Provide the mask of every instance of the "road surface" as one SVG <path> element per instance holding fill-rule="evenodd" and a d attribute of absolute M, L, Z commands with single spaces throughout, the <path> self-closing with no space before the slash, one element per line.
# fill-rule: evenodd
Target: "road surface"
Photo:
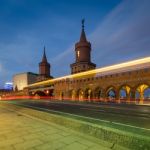
<path fill-rule="evenodd" d="M 118 123 L 141 128 L 150 129 L 150 106 L 129 105 L 121 104 L 122 105 L 116 104 L 103 104 L 99 103 L 95 104 L 87 103 L 78 103 L 74 102 L 58 101 L 38 100 L 17 100 L 15 101 L 9 101 L 17 105 L 20 105 L 24 107 L 29 107 L 35 109 L 39 109 L 43 111 L 53 110 L 54 111 L 66 113 L 75 115 L 82 116 L 87 118 L 88 117 L 92 118 L 96 120 L 104 120 Z"/>

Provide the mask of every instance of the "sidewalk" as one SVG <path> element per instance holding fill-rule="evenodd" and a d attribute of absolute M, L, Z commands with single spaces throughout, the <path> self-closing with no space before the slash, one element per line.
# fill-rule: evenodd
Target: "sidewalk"
<path fill-rule="evenodd" d="M 0 105 L 0 149 L 5 150 L 26 150 L 24 149 L 31 150 L 83 150 L 110 150 L 107 146 L 111 147 L 110 146 L 110 145 L 93 137 L 88 136 L 71 130 L 60 125 L 57 125 L 52 123 L 48 123 L 39 119 L 34 118 L 21 115 L 13 111 L 8 111 L 10 110 L 6 109 Z"/>

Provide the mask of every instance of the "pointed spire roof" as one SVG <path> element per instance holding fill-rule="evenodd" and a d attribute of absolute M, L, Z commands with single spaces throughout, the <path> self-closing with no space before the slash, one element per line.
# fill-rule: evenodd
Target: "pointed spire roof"
<path fill-rule="evenodd" d="M 82 29 L 80 37 L 80 39 L 75 45 L 75 49 L 79 48 L 80 47 L 89 47 L 89 49 L 91 49 L 91 45 L 90 42 L 87 41 L 86 36 L 84 29 L 84 24 L 85 20 L 83 18 L 82 21 Z"/>
<path fill-rule="evenodd" d="M 87 42 L 86 37 L 86 35 L 84 29 L 84 24 L 85 20 L 83 18 L 82 21 L 82 29 L 80 38 L 80 42 Z"/>
<path fill-rule="evenodd" d="M 45 45 L 44 47 L 44 51 L 43 55 L 42 62 L 47 62 L 47 59 L 45 49 Z"/>

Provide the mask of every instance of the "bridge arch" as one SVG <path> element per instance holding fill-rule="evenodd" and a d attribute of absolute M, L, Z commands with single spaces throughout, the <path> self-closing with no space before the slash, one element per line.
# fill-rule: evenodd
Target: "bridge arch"
<path fill-rule="evenodd" d="M 149 100 L 150 98 L 150 85 L 145 83 L 141 84 L 139 84 L 136 88 L 135 94 L 135 98 L 137 101 L 142 102 L 144 100 Z"/>
<path fill-rule="evenodd" d="M 115 100 L 117 97 L 117 91 L 115 87 L 113 86 L 109 86 L 106 90 L 105 95 L 106 99 L 111 100 Z"/>
<path fill-rule="evenodd" d="M 85 101 L 86 100 L 90 101 L 93 97 L 93 93 L 92 89 L 88 88 L 86 88 L 84 94 Z"/>
<path fill-rule="evenodd" d="M 119 99 L 123 101 L 124 100 L 130 100 L 131 96 L 131 87 L 128 85 L 122 85 L 119 89 Z"/>
<path fill-rule="evenodd" d="M 34 96 L 46 96 L 46 93 L 43 91 L 36 91 L 34 94 Z"/>
<path fill-rule="evenodd" d="M 64 99 L 64 92 L 62 91 L 60 91 L 59 95 L 59 99 L 62 100 Z"/>
<path fill-rule="evenodd" d="M 69 91 L 69 93 L 68 98 L 72 100 L 75 100 L 76 98 L 76 94 L 77 94 L 75 89 L 73 89 Z"/>
<path fill-rule="evenodd" d="M 46 89 L 48 90 L 44 90 L 44 93 L 47 95 L 45 96 L 49 96 L 53 97 L 54 95 L 54 89 Z"/>
<path fill-rule="evenodd" d="M 77 98 L 79 101 L 83 101 L 84 99 L 84 90 L 80 89 L 78 89 L 77 92 Z"/>
<path fill-rule="evenodd" d="M 94 98 L 97 100 L 101 100 L 99 99 L 103 98 L 103 89 L 100 87 L 96 87 L 94 90 Z"/>

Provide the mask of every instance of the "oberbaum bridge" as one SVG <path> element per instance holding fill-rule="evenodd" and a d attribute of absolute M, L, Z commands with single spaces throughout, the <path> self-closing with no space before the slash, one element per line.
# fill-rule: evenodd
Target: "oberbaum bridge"
<path fill-rule="evenodd" d="M 24 94 L 32 96 L 47 96 L 53 99 L 61 100 L 84 101 L 97 101 L 95 102 L 101 101 L 108 102 L 108 101 L 121 103 L 122 102 L 127 103 L 131 103 L 135 102 L 139 104 L 148 103 L 150 100 L 150 57 L 140 59 L 109 66 L 95 69 L 96 65 L 91 62 L 91 44 L 87 40 L 86 35 L 84 29 L 84 21 L 82 21 L 82 29 L 80 39 L 75 45 L 75 63 L 70 65 L 71 69 L 71 75 L 67 75 L 62 77 L 54 78 L 49 79 L 31 84 L 24 88 Z M 47 61 L 46 55 L 44 50 L 43 61 L 39 64 L 40 76 L 46 77 L 50 77 L 50 65 Z"/>

